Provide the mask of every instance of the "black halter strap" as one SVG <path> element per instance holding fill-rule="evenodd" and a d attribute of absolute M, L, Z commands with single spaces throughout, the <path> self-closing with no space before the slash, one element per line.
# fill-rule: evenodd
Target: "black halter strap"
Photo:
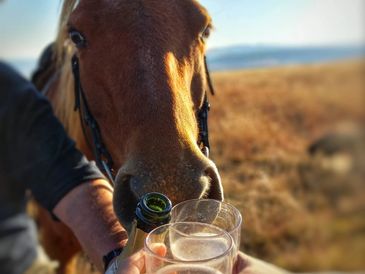
<path fill-rule="evenodd" d="M 88 144 L 94 152 L 95 160 L 100 169 L 104 171 L 108 177 L 111 183 L 114 185 L 113 168 L 113 162 L 112 158 L 110 154 L 106 148 L 103 142 L 100 130 L 97 122 L 93 116 L 88 106 L 87 101 L 84 94 L 81 83 L 79 69 L 79 60 L 75 54 L 72 58 L 72 70 L 74 78 L 75 86 L 75 103 L 74 110 L 77 111 L 79 110 L 80 118 L 83 131 Z M 90 128 L 93 146 L 91 144 L 86 133 L 85 125 Z"/>
<path fill-rule="evenodd" d="M 199 111 L 198 115 L 199 135 L 198 145 L 206 156 L 209 157 L 210 147 L 209 139 L 208 120 L 208 114 L 211 106 L 208 100 L 208 96 L 206 91 L 205 93 L 203 103 L 201 108 Z M 216 94 L 215 93 L 212 83 L 206 59 L 206 56 L 204 56 L 204 63 L 205 69 L 206 79 L 211 96 L 212 95 Z"/>
<path fill-rule="evenodd" d="M 82 128 L 85 138 L 90 148 L 94 154 L 95 160 L 100 169 L 105 172 L 113 186 L 114 184 L 114 180 L 113 161 L 111 156 L 103 142 L 99 126 L 92 114 L 88 106 L 87 101 L 82 88 L 80 77 L 78 56 L 74 55 L 72 58 L 72 69 L 75 85 L 75 103 L 74 110 L 79 111 Z M 199 134 L 198 145 L 206 156 L 209 157 L 209 152 L 210 148 L 208 130 L 208 114 L 210 107 L 208 100 L 207 92 L 205 92 L 203 104 L 198 113 L 198 118 Z M 206 60 L 204 56 L 204 63 L 207 83 L 210 92 L 213 96 L 215 94 L 211 80 Z M 91 143 L 86 132 L 85 125 L 90 128 L 93 145 Z"/>

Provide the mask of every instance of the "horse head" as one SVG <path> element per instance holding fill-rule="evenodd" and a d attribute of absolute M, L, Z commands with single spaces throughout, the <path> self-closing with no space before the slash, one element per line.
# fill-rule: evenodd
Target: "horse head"
<path fill-rule="evenodd" d="M 114 208 L 120 220 L 127 228 L 132 219 L 136 203 L 141 196 L 148 192 L 156 191 L 166 194 L 174 204 L 188 199 L 205 197 L 222 200 L 223 194 L 220 177 L 215 165 L 202 151 L 198 143 L 199 137 L 199 127 L 198 114 L 205 101 L 207 86 L 205 59 L 206 41 L 212 26 L 211 19 L 206 10 L 194 0 L 103 0 L 69 0 L 65 2 L 58 46 L 70 42 L 68 55 L 77 54 L 79 70 L 79 78 L 88 106 L 100 129 L 102 139 L 113 161 L 113 168 L 117 171 L 114 196 Z"/>

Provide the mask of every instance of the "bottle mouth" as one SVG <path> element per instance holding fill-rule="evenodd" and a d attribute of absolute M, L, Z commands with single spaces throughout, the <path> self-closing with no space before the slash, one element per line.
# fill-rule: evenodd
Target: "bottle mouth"
<path fill-rule="evenodd" d="M 152 192 L 144 195 L 140 200 L 138 204 L 135 212 L 137 217 L 142 220 L 148 225 L 154 226 L 158 226 L 165 223 L 169 222 L 171 217 L 170 213 L 172 208 L 172 204 L 170 200 L 164 195 L 160 193 L 156 192 Z"/>
<path fill-rule="evenodd" d="M 143 205 L 147 210 L 152 212 L 154 213 L 158 213 L 162 215 L 170 212 L 172 208 L 172 205 L 170 200 L 164 195 L 160 193 L 152 192 L 154 193 L 149 193 L 143 196 L 141 200 Z"/>

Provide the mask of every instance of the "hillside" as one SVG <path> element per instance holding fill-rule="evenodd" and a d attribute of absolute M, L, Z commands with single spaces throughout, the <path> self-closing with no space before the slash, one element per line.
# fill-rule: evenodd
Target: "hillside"
<path fill-rule="evenodd" d="M 354 270 L 365 269 L 365 198 L 364 177 L 365 173 L 364 132 L 365 112 L 364 108 L 365 96 L 365 62 L 355 61 L 320 65 L 291 66 L 280 68 L 223 72 L 212 74 L 217 94 L 211 101 L 212 109 L 210 116 L 210 134 L 213 160 L 218 164 L 224 184 L 226 200 L 240 208 L 244 218 L 241 247 L 246 252 L 294 271 L 304 271 L 333 269 L 340 270 Z"/>

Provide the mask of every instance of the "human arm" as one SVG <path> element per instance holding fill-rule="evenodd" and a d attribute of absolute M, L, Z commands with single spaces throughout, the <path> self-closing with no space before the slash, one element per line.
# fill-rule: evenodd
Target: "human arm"
<path fill-rule="evenodd" d="M 126 232 L 117 219 L 113 211 L 112 200 L 113 191 L 108 182 L 103 179 L 97 179 L 80 185 L 75 188 L 65 195 L 54 208 L 53 213 L 64 223 L 69 226 L 79 241 L 84 250 L 99 270 L 103 270 L 103 266 L 102 257 L 110 251 L 119 247 L 123 247 L 127 240 L 127 236 Z"/>
<path fill-rule="evenodd" d="M 4 169 L 9 183 L 19 194 L 18 196 L 25 196 L 25 189 L 29 189 L 38 202 L 71 228 L 90 257 L 98 268 L 102 269 L 101 257 L 111 250 L 123 245 L 127 237 L 125 232 L 114 215 L 112 205 L 112 190 L 108 182 L 103 179 L 103 175 L 99 172 L 95 165 L 87 161 L 85 157 L 75 148 L 75 144 L 67 135 L 63 127 L 54 115 L 50 103 L 27 81 L 21 77 L 13 70 L 5 65 L 0 66 L 0 97 L 1 101 L 0 110 L 1 117 L 0 130 L 0 150 L 4 165 Z"/>

